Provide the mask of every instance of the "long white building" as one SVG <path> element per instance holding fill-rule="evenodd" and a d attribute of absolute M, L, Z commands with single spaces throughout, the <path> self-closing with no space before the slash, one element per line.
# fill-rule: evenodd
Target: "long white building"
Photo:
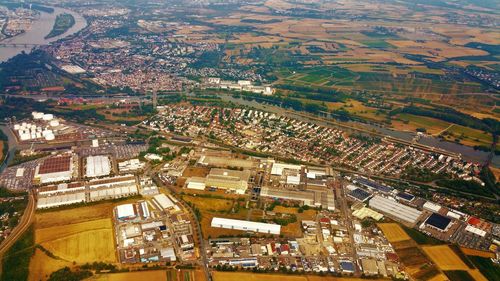
<path fill-rule="evenodd" d="M 271 234 L 280 235 L 281 226 L 277 224 L 262 223 L 258 222 L 240 220 L 230 219 L 224 218 L 214 217 L 211 223 L 211 227 L 220 228 L 248 231 Z"/>
<path fill-rule="evenodd" d="M 414 225 L 422 214 L 422 212 L 416 209 L 399 203 L 394 200 L 389 199 L 378 195 L 375 195 L 369 202 L 369 206 L 374 209 L 386 214 L 391 217 Z"/>
<path fill-rule="evenodd" d="M 111 170 L 111 164 L 108 156 L 98 155 L 100 156 L 88 156 L 86 159 L 86 177 L 95 177 L 106 176 L 110 174 Z"/>

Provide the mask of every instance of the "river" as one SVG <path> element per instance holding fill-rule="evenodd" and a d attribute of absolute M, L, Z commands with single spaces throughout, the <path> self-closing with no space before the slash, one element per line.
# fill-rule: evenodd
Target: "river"
<path fill-rule="evenodd" d="M 32 46 L 26 47 L 21 44 L 25 44 L 47 45 L 52 42 L 76 33 L 87 26 L 87 20 L 79 14 L 73 11 L 67 9 L 56 7 L 51 7 L 55 11 L 52 13 L 40 12 L 39 18 L 34 21 L 31 28 L 24 33 L 17 36 L 0 41 L 0 44 L 20 44 L 22 46 L 10 47 L 6 47 L 0 46 L 0 62 L 4 62 L 22 52 L 22 51 L 31 52 Z M 49 34 L 53 27 L 57 15 L 62 14 L 63 13 L 70 13 L 75 19 L 75 24 L 63 34 L 46 40 L 44 37 Z"/>

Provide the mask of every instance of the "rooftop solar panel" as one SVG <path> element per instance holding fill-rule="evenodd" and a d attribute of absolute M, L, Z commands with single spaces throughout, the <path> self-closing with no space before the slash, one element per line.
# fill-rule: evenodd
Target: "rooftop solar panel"
<path fill-rule="evenodd" d="M 370 193 L 360 188 L 357 188 L 353 190 L 348 194 L 351 196 L 361 201 L 364 201 L 370 197 L 371 195 Z"/>
<path fill-rule="evenodd" d="M 428 225 L 435 227 L 441 230 L 446 230 L 446 229 L 451 222 L 451 219 L 436 213 L 433 213 L 426 221 L 425 223 Z"/>
<path fill-rule="evenodd" d="M 410 201 L 414 199 L 415 197 L 414 195 L 404 192 L 399 192 L 397 195 L 397 197 L 401 198 L 405 200 Z"/>
<path fill-rule="evenodd" d="M 357 182 L 370 188 L 376 189 L 385 192 L 390 192 L 394 189 L 392 188 L 382 184 L 363 178 L 356 178 L 356 180 Z"/>

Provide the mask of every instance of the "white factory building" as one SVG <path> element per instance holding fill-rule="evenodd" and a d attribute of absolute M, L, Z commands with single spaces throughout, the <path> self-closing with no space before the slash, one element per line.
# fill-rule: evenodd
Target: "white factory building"
<path fill-rule="evenodd" d="M 419 218 L 422 214 L 422 212 L 416 209 L 399 203 L 394 200 L 389 199 L 378 195 L 375 195 L 371 200 L 370 198 L 369 204 L 370 208 L 374 209 L 386 214 L 391 217 L 410 224 L 415 224 Z"/>
<path fill-rule="evenodd" d="M 137 217 L 137 214 L 133 204 L 124 204 L 116 207 L 115 212 L 117 218 L 121 220 L 126 220 L 133 219 Z"/>
<path fill-rule="evenodd" d="M 118 168 L 120 173 L 128 173 L 137 171 L 142 169 L 145 167 L 145 163 L 140 161 L 139 159 L 135 158 L 136 159 L 132 159 L 125 161 L 119 162 L 118 164 Z"/>
<path fill-rule="evenodd" d="M 273 162 L 272 165 L 271 174 L 273 175 L 277 175 L 281 176 L 285 170 L 289 170 L 297 172 L 297 173 L 301 171 L 302 167 L 303 166 L 291 164 L 281 163 Z"/>
<path fill-rule="evenodd" d="M 96 201 L 100 200 L 120 198 L 134 195 L 138 194 L 138 189 L 136 180 L 133 175 L 127 175 L 123 176 L 115 177 L 93 180 L 89 181 L 88 185 L 89 187 L 89 195 L 90 201 Z"/>
<path fill-rule="evenodd" d="M 175 203 L 168 197 L 164 194 L 158 194 L 153 197 L 153 201 L 159 208 L 163 210 L 170 209 L 175 207 Z"/>
<path fill-rule="evenodd" d="M 65 193 L 51 196 L 38 198 L 37 203 L 37 208 L 40 209 L 55 207 L 60 206 L 73 204 L 85 202 L 86 198 L 85 197 L 85 192 L 79 192 L 75 193 Z"/>
<path fill-rule="evenodd" d="M 86 159 L 86 177 L 92 178 L 93 177 L 97 177 L 106 176 L 110 174 L 111 170 L 111 164 L 110 160 L 108 156 L 100 155 L 98 156 L 88 156 Z"/>
<path fill-rule="evenodd" d="M 211 223 L 211 227 L 217 228 L 221 228 L 238 230 L 255 232 L 279 235 L 280 234 L 281 226 L 277 224 L 262 223 L 258 222 L 240 220 L 230 219 L 224 218 L 214 217 Z"/>

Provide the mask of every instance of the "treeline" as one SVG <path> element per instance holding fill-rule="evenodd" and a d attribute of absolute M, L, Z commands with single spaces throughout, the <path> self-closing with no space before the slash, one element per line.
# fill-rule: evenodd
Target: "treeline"
<path fill-rule="evenodd" d="M 290 108 L 297 111 L 304 111 L 315 114 L 324 113 L 328 111 L 328 110 L 325 104 L 311 103 L 304 103 L 299 100 L 287 97 L 283 97 L 278 95 L 272 96 L 267 96 L 254 93 L 246 92 L 240 96 L 236 94 L 236 97 L 240 97 L 246 100 L 253 101 L 261 102 L 265 102 L 273 105 L 285 108 Z"/>
<path fill-rule="evenodd" d="M 347 99 L 347 95 L 341 92 L 335 91 L 335 90 L 312 87 L 299 86 L 286 84 L 279 84 L 275 86 L 277 88 L 292 91 L 299 93 L 305 93 L 302 95 L 292 94 L 288 95 L 292 97 L 297 96 L 305 97 L 309 99 L 330 102 L 342 102 Z"/>
<path fill-rule="evenodd" d="M 416 115 L 430 117 L 453 123 L 467 127 L 479 129 L 496 135 L 500 134 L 500 122 L 496 120 L 490 118 L 480 119 L 463 113 L 450 108 L 444 107 L 440 107 L 433 109 L 429 109 L 415 106 L 411 105 L 406 107 L 396 109 L 391 111 L 390 114 L 392 116 L 402 113 L 406 113 Z"/>
<path fill-rule="evenodd" d="M 480 185 L 478 182 L 474 181 L 469 181 L 460 179 L 456 180 L 444 179 L 443 179 L 435 181 L 437 185 L 443 187 L 453 190 L 480 195 L 481 196 L 490 197 L 493 195 L 491 191 L 487 188 Z"/>
<path fill-rule="evenodd" d="M 26 98 L 10 97 L 3 97 L 3 104 L 0 100 L 0 119 L 8 118 L 14 116 L 18 119 L 29 117 L 32 111 L 45 111 L 47 108 L 47 104 L 30 99 Z M 0 72 L 0 77 L 2 76 Z"/>

